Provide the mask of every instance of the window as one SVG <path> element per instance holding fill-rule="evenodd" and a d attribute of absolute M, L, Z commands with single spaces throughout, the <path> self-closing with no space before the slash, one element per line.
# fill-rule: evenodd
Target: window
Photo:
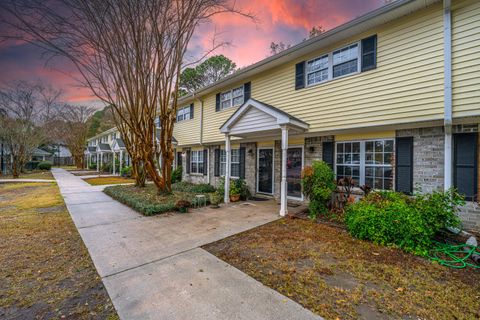
<path fill-rule="evenodd" d="M 392 171 L 393 149 L 393 140 L 376 140 L 374 141 L 369 141 L 365 142 L 365 183 L 375 189 L 392 189 Z"/>
<path fill-rule="evenodd" d="M 342 142 L 337 144 L 337 180 L 348 176 L 352 177 L 355 181 L 357 186 L 360 180 L 360 142 Z"/>
<path fill-rule="evenodd" d="M 336 143 L 336 169 L 337 179 L 343 178 L 348 176 L 354 178 L 356 187 L 365 184 L 375 189 L 392 189 L 393 183 L 393 163 L 392 165 L 393 157 L 394 144 L 393 140 L 374 140 L 370 141 L 340 142 Z"/>
<path fill-rule="evenodd" d="M 190 113 L 191 109 L 190 106 L 189 106 L 182 108 L 178 110 L 177 111 L 177 122 L 181 122 L 182 121 L 191 119 L 191 115 Z"/>
<path fill-rule="evenodd" d="M 244 103 L 244 87 L 242 86 L 232 90 L 224 92 L 220 94 L 220 105 L 222 110 L 234 106 L 238 106 Z"/>
<path fill-rule="evenodd" d="M 204 173 L 204 167 L 203 150 L 199 150 L 201 151 L 192 151 L 191 154 L 191 173 L 195 173 L 202 174 Z"/>
<path fill-rule="evenodd" d="M 333 78 L 339 77 L 347 74 L 354 73 L 358 71 L 358 44 L 354 44 L 347 47 L 334 51 L 332 55 L 333 59 Z"/>
<path fill-rule="evenodd" d="M 328 80 L 328 55 L 311 60 L 307 62 L 307 85 L 318 83 Z"/>
<path fill-rule="evenodd" d="M 230 176 L 233 177 L 239 177 L 240 175 L 240 150 L 238 149 L 231 149 L 231 167 Z M 220 149 L 220 174 L 221 176 L 225 176 L 226 172 L 226 151 L 222 149 L 221 151 Z"/>

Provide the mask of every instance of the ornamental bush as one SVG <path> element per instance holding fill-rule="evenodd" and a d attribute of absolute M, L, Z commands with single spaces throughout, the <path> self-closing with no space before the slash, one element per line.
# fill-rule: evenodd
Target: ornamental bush
<path fill-rule="evenodd" d="M 302 180 L 303 192 L 310 202 L 309 205 L 309 215 L 312 219 L 316 218 L 319 214 L 325 214 L 328 210 L 327 204 L 331 199 L 332 194 L 336 188 L 334 171 L 323 161 L 313 161 L 312 166 L 306 166 L 302 172 Z"/>
<path fill-rule="evenodd" d="M 180 166 L 171 172 L 171 182 L 172 184 L 175 183 L 182 181 L 182 167 Z"/>
<path fill-rule="evenodd" d="M 410 197 L 400 193 L 391 191 L 372 192 L 361 200 L 347 206 L 345 217 L 345 223 L 350 234 L 358 239 L 370 240 L 378 244 L 398 246 L 406 251 L 421 255 L 427 255 L 433 238 L 442 228 L 459 225 L 459 220 L 456 214 L 457 207 L 464 204 L 463 198 L 456 191 L 451 190 L 446 192 L 438 192 Z"/>
<path fill-rule="evenodd" d="M 40 170 L 50 170 L 52 166 L 52 162 L 48 161 L 42 161 L 44 162 L 40 162 L 37 167 Z"/>
<path fill-rule="evenodd" d="M 199 194 L 205 194 L 215 192 L 215 188 L 212 185 L 208 184 L 195 184 L 187 182 L 181 181 L 183 182 L 179 182 L 172 184 L 172 190 L 175 191 L 192 193 Z"/>

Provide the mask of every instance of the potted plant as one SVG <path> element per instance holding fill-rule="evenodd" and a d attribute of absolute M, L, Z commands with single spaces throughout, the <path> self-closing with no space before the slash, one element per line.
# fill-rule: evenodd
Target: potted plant
<path fill-rule="evenodd" d="M 214 208 L 219 208 L 219 204 L 221 203 L 222 199 L 222 195 L 218 194 L 220 193 L 215 192 L 210 194 L 210 199 L 211 207 Z"/>
<path fill-rule="evenodd" d="M 236 183 L 232 183 L 230 187 L 230 194 L 229 192 L 230 197 L 230 201 L 233 202 L 238 202 L 240 199 L 241 194 L 241 190 L 238 187 Z"/>
<path fill-rule="evenodd" d="M 188 212 L 188 208 L 192 205 L 191 204 L 189 201 L 185 200 L 179 200 L 178 202 L 177 200 L 176 206 L 177 210 L 181 213 L 186 213 Z"/>

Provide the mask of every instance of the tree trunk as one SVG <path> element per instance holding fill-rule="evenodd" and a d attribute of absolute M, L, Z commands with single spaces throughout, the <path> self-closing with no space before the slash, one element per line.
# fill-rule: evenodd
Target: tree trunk
<path fill-rule="evenodd" d="M 19 177 L 19 175 L 18 164 L 16 160 L 17 159 L 13 159 L 12 164 L 12 175 L 14 179 L 20 178 Z"/>
<path fill-rule="evenodd" d="M 132 164 L 131 162 L 132 168 L 132 176 L 134 177 L 135 181 L 135 186 L 138 187 L 145 187 L 145 172 L 142 167 L 139 160 L 137 159 L 133 159 L 132 157 Z"/>

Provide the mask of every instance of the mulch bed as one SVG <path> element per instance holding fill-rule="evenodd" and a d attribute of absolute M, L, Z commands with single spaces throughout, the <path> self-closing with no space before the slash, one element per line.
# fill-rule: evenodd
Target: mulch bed
<path fill-rule="evenodd" d="M 205 246 L 206 250 L 265 284 L 327 319 L 388 319 L 392 318 L 413 319 L 480 319 L 480 270 L 456 270 L 441 266 L 421 257 L 412 255 L 395 248 L 389 248 L 354 239 L 339 225 L 328 225 L 301 219 L 285 218 Z"/>

